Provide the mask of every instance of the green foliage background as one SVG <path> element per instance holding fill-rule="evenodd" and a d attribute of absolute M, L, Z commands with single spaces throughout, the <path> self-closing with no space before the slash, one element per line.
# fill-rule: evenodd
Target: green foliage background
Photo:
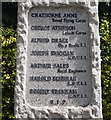
<path fill-rule="evenodd" d="M 14 87 L 16 72 L 16 31 L 12 28 L 1 28 L 2 34 L 2 64 L 1 62 L 2 66 L 2 118 L 3 120 L 7 120 L 9 118 L 13 118 L 14 101 Z"/>
<path fill-rule="evenodd" d="M 1 28 L 2 34 L 2 36 L 0 36 L 2 41 L 2 79 L 2 116 L 2 120 L 6 120 L 10 118 L 14 118 L 14 86 L 16 74 L 16 39 L 17 35 L 16 30 L 15 30 L 11 27 L 3 27 Z M 103 112 L 104 120 L 111 120 L 111 31 L 110 18 L 108 14 L 106 14 L 102 16 L 100 22 L 100 29 L 101 47 L 101 52 L 102 66 L 101 70 L 102 76 L 101 74 L 102 84 L 102 88 Z"/>
<path fill-rule="evenodd" d="M 101 72 L 102 88 L 102 92 L 103 112 L 104 120 L 111 120 L 111 28 L 110 17 L 109 19 L 108 14 L 107 14 L 105 15 L 104 16 L 102 20 L 101 18 L 100 25 L 100 30 L 101 46 L 101 57 L 102 61 Z"/>

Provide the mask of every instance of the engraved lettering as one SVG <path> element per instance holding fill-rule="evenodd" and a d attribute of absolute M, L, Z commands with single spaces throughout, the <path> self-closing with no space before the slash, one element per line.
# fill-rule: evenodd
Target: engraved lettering
<path fill-rule="evenodd" d="M 86 43 L 74 43 L 76 44 L 69 43 L 68 47 L 69 45 L 69 48 L 82 47 L 86 47 L 87 46 Z"/>
<path fill-rule="evenodd" d="M 65 56 L 74 55 L 74 51 L 51 51 L 51 56 Z"/>
<path fill-rule="evenodd" d="M 51 41 L 53 43 L 68 43 L 68 39 L 66 38 L 52 38 Z"/>
<path fill-rule="evenodd" d="M 53 18 L 52 21 L 53 22 L 60 22 L 61 24 L 62 20 L 63 19 L 57 19 Z"/>
<path fill-rule="evenodd" d="M 40 63 L 31 63 L 31 68 L 37 68 L 50 69 L 51 68 L 51 64 L 49 63 L 42 64 Z"/>
<path fill-rule="evenodd" d="M 49 31 L 50 30 L 50 26 L 39 26 L 33 25 L 32 27 L 31 25 L 31 30 L 35 30 L 44 31 Z"/>
<path fill-rule="evenodd" d="M 47 38 L 32 38 L 31 41 L 31 43 L 48 43 L 49 41 L 49 39 Z"/>
<path fill-rule="evenodd" d="M 81 32 L 83 31 L 79 32 L 81 31 L 76 31 L 76 35 L 86 35 L 86 32 Z"/>
<path fill-rule="evenodd" d="M 68 56 L 68 60 L 86 60 L 86 56 Z"/>
<path fill-rule="evenodd" d="M 62 64 L 54 63 L 53 66 L 54 70 L 56 68 L 68 68 L 69 66 L 68 62 L 67 64 Z"/>
<path fill-rule="evenodd" d="M 30 81 L 51 81 L 51 76 L 30 76 Z"/>
<path fill-rule="evenodd" d="M 73 76 L 74 77 L 70 76 L 71 77 L 67 76 L 53 76 L 52 79 L 54 81 L 76 81 L 77 79 L 77 77 Z"/>
<path fill-rule="evenodd" d="M 67 23 L 74 23 L 74 19 L 66 19 L 65 17 L 64 22 Z"/>
<path fill-rule="evenodd" d="M 49 92 L 49 89 L 30 89 L 30 94 L 49 94 L 50 90 Z"/>
<path fill-rule="evenodd" d="M 87 85 L 87 84 L 86 80 L 85 82 L 75 81 L 68 81 L 67 84 L 67 86 L 80 85 Z"/>
<path fill-rule="evenodd" d="M 35 13 L 31 13 L 31 17 L 38 17 L 43 18 L 41 17 L 45 18 L 44 17 L 46 18 L 47 17 L 51 18 L 49 17 L 60 18 L 61 17 L 61 13 L 37 13 L 33 12 Z"/>
<path fill-rule="evenodd" d="M 29 55 L 36 56 L 48 56 L 49 55 L 49 51 L 31 51 L 31 54 Z"/>
<path fill-rule="evenodd" d="M 52 91 L 52 94 L 76 94 L 77 93 L 77 89 L 52 89 L 51 93 Z"/>
<path fill-rule="evenodd" d="M 68 72 L 71 73 L 75 74 L 76 73 L 82 73 L 86 72 L 86 70 L 82 70 L 76 69 L 75 70 L 69 69 Z"/>
<path fill-rule="evenodd" d="M 67 69 L 57 69 L 57 73 L 67 73 Z"/>
<path fill-rule="evenodd" d="M 62 35 L 74 35 L 76 33 L 73 31 L 64 31 L 63 30 Z"/>
<path fill-rule="evenodd" d="M 68 97 L 69 99 L 74 98 L 86 98 L 87 97 L 86 94 L 69 94 Z"/>
<path fill-rule="evenodd" d="M 52 30 L 59 31 L 63 31 L 67 30 L 72 31 L 70 30 L 75 30 L 75 26 L 52 26 Z"/>
<path fill-rule="evenodd" d="M 82 20 L 76 19 L 77 24 L 78 23 L 82 23 L 86 22 L 86 20 Z"/>
<path fill-rule="evenodd" d="M 63 17 L 68 18 L 77 18 L 77 14 L 75 13 L 64 13 Z"/>

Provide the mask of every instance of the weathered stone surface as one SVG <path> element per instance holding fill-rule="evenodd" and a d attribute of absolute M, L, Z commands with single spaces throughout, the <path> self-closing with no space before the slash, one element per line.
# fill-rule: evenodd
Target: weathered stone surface
<path fill-rule="evenodd" d="M 29 104 L 33 106 L 50 106 L 54 105 L 71 106 L 87 106 L 90 102 L 92 94 L 92 83 L 90 55 L 89 27 L 88 26 L 88 16 L 87 12 L 83 9 L 70 7 L 70 8 L 66 7 L 58 8 L 52 7 L 48 8 L 42 7 L 37 8 L 33 9 L 29 12 L 29 22 L 28 26 L 29 26 L 27 54 L 27 62 L 26 69 L 27 67 L 26 79 L 26 99 Z"/>
<path fill-rule="evenodd" d="M 19 3 L 18 16 L 18 30 L 17 53 L 17 77 L 15 87 L 15 118 L 45 118 L 48 120 L 52 118 L 74 119 L 75 118 L 102 118 L 101 92 L 100 69 L 100 45 L 98 27 L 98 6 L 97 2 L 81 1 L 76 1 L 76 2 L 69 0 L 66 1 L 62 0 L 45 0 L 41 1 L 29 0 L 25 3 Z M 58 96 L 51 93 L 52 89 L 68 89 L 73 90 L 77 89 L 76 94 L 82 94 L 82 97 L 72 99 L 68 99 L 68 95 L 63 94 Z M 70 74 L 67 72 L 63 74 L 57 72 L 57 69 L 54 69 L 54 63 L 61 63 L 61 64 L 65 63 L 67 65 L 64 65 L 68 70 L 78 68 L 81 70 L 85 69 L 87 71 L 83 73 L 76 73 Z M 62 17 L 58 17 L 60 22 L 56 23 L 54 19 L 48 17 L 44 18 L 32 18 L 30 13 L 35 13 L 55 13 L 59 12 Z M 77 78 L 73 82 L 75 85 L 66 86 L 66 82 L 57 82 L 53 81 L 53 76 L 62 76 L 60 75 L 73 77 Z M 72 26 L 76 27 L 71 29 L 73 29 L 74 34 L 68 35 L 64 35 L 62 30 L 53 31 L 51 27 L 55 25 Z M 51 56 L 51 51 L 58 51 L 74 51 L 73 57 L 76 56 L 76 59 L 69 61 L 68 58 L 70 55 L 64 57 L 58 56 Z M 64 21 L 63 14 L 66 13 L 73 13 L 77 14 L 77 17 L 75 16 L 72 22 L 68 23 Z M 52 38 L 63 38 L 67 39 L 65 43 L 61 43 L 65 48 L 57 47 L 58 43 L 51 42 Z M 41 76 L 49 76 L 50 79 L 47 83 L 46 80 L 42 82 L 37 82 L 37 79 L 31 78 L 38 75 Z M 37 89 L 41 90 L 48 89 L 50 94 L 33 94 L 33 89 Z M 33 38 L 47 38 L 44 43 L 38 42 L 40 43 L 32 43 L 31 40 Z M 45 55 L 41 57 L 39 53 L 38 57 L 31 51 L 48 51 Z M 43 28 L 38 28 L 36 27 L 36 30 L 32 30 L 31 31 L 31 26 L 40 26 L 50 26 L 44 28 L 48 30 L 37 30 Z M 38 63 L 42 63 L 39 66 L 43 66 L 43 63 L 48 63 L 50 69 L 45 70 L 48 67 L 40 68 L 38 69 Z M 77 35 L 75 31 L 84 31 L 88 34 L 84 35 Z M 56 101 L 56 104 L 50 105 L 49 103 L 50 99 Z M 65 100 L 67 104 L 61 104 L 56 100 Z M 82 24 L 76 22 L 77 18 L 84 20 Z M 77 46 L 70 49 L 69 44 Z M 82 44 L 81 46 L 81 40 L 83 40 Z M 32 64 L 36 62 L 36 65 Z M 77 55 L 79 57 L 77 60 Z M 32 29 L 35 29 L 34 27 Z M 86 95 L 86 97 L 83 96 Z"/>

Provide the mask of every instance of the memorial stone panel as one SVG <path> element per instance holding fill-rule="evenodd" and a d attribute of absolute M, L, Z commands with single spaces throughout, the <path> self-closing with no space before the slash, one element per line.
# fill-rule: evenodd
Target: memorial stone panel
<path fill-rule="evenodd" d="M 18 28 L 17 51 L 17 59 L 15 91 L 15 105 L 14 110 L 15 114 L 15 118 L 26 119 L 34 118 L 35 119 L 43 119 L 47 120 L 56 119 L 65 119 L 69 120 L 77 118 L 91 119 L 96 118 L 102 118 L 101 90 L 101 83 L 100 74 L 101 70 L 100 53 L 99 25 L 98 14 L 98 4 L 97 0 L 93 1 L 85 0 L 46 0 L 28 0 L 27 2 L 18 2 Z"/>
<path fill-rule="evenodd" d="M 28 38 L 27 59 L 26 82 L 26 98 L 27 102 L 33 106 L 43 106 L 62 105 L 72 106 L 72 105 L 76 106 L 80 105 L 81 106 L 86 106 L 90 102 L 92 91 L 91 80 L 92 82 L 91 73 L 91 68 L 90 51 L 89 28 L 88 15 L 86 11 L 81 8 L 80 9 L 71 7 L 49 7 L 51 8 L 43 7 L 37 7 L 39 8 L 34 8 L 30 10 L 28 18 L 29 24 L 28 23 L 29 31 Z"/>

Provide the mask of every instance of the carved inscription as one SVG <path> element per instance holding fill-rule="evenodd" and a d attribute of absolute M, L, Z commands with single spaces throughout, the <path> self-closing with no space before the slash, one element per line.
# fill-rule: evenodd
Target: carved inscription
<path fill-rule="evenodd" d="M 29 21 L 28 25 L 29 29 L 28 37 L 27 58 L 26 82 L 26 98 L 27 102 L 33 106 L 52 106 L 57 105 L 66 106 L 85 106 L 89 104 L 91 97 L 92 90 L 91 85 L 91 76 L 90 53 L 90 47 L 88 19 L 88 15 L 86 11 L 82 9 L 77 9 L 70 7 L 71 8 L 65 7 L 58 8 L 56 7 L 45 7 L 41 8 L 34 8 L 30 10 L 29 15 Z"/>

